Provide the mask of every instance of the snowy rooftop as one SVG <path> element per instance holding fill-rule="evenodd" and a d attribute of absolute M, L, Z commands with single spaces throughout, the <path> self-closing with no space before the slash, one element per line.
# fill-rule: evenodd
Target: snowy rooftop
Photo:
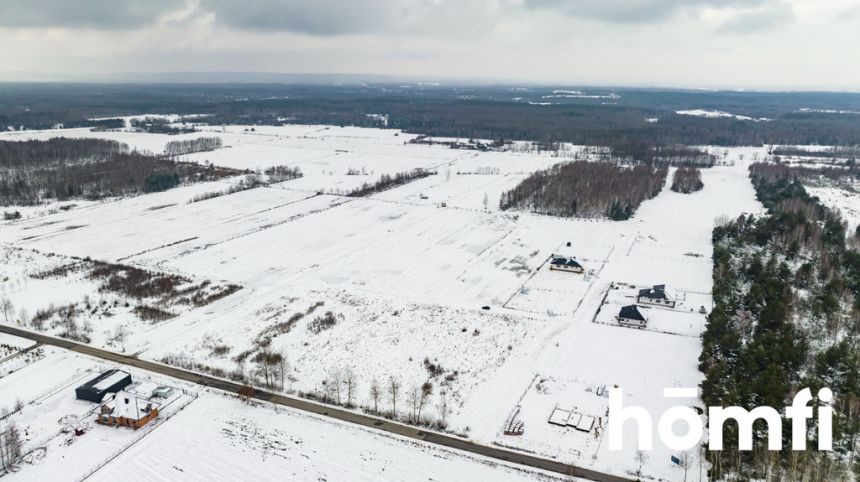
<path fill-rule="evenodd" d="M 111 415 L 133 420 L 139 420 L 151 413 L 153 409 L 157 409 L 159 404 L 136 396 L 128 392 L 120 391 L 113 398 L 104 404 L 110 411 Z"/>
<path fill-rule="evenodd" d="M 115 370 L 117 371 L 106 372 L 101 376 L 93 380 L 90 385 L 93 388 L 97 390 L 105 390 L 129 376 L 130 374 L 121 370 Z"/>

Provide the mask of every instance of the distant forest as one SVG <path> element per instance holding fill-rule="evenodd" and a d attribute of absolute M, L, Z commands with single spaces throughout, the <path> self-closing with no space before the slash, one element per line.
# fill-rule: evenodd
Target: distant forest
<path fill-rule="evenodd" d="M 550 169 L 533 173 L 513 189 L 502 194 L 500 204 L 502 210 L 514 208 L 528 210 L 536 213 L 570 217 L 607 217 L 614 220 L 622 220 L 630 218 L 642 201 L 655 197 L 664 186 L 667 174 L 667 167 L 656 168 L 644 165 L 628 167 L 602 162 L 577 161 L 555 165 Z"/>
<path fill-rule="evenodd" d="M 209 124 L 279 125 L 284 123 L 349 125 L 401 129 L 411 133 L 495 140 L 531 140 L 541 142 L 569 142 L 585 145 L 614 146 L 622 151 L 625 146 L 812 144 L 850 146 L 860 146 L 860 95 L 843 93 L 813 93 L 719 92 L 643 89 L 590 89 L 595 98 L 556 96 L 552 87 L 494 86 L 436 86 L 383 84 L 306 85 L 304 84 L 0 84 L 0 130 L 42 129 L 61 124 L 65 127 L 116 127 L 117 120 L 87 120 L 112 116 L 154 113 L 206 114 Z M 706 118 L 675 114 L 682 109 L 712 109 L 769 121 L 740 120 L 732 117 Z M 176 131 L 162 122 L 142 121 L 140 127 L 152 131 Z"/>
<path fill-rule="evenodd" d="M 127 146 L 114 141 L 95 139 L 72 139 L 57 138 L 44 141 L 10 142 L 0 140 L 0 205 L 32 205 L 46 200 L 93 199 L 137 193 L 164 191 L 185 182 L 208 180 L 239 174 L 239 171 L 189 163 L 178 163 L 166 157 L 148 155 L 129 150 Z"/>
<path fill-rule="evenodd" d="M 807 147 L 789 146 L 780 146 L 772 150 L 771 154 L 778 156 L 815 157 L 821 158 L 840 159 L 847 159 L 850 161 L 856 161 L 860 156 L 860 146 L 849 146 L 851 145 L 822 149 L 811 149 Z"/>

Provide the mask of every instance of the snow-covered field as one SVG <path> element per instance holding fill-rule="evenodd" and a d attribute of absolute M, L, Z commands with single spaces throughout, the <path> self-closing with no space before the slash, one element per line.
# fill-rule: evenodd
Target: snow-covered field
<path fill-rule="evenodd" d="M 737 120 L 748 121 L 769 121 L 772 119 L 761 117 L 763 118 L 754 118 L 747 116 L 732 114 L 724 111 L 705 109 L 694 109 L 690 110 L 682 110 L 676 111 L 676 114 L 681 115 L 709 118 L 733 118 Z"/>
<path fill-rule="evenodd" d="M 233 399 L 218 395 L 206 394 L 158 430 L 115 459 L 89 479 L 93 481 L 127 480 L 131 481 L 180 480 L 220 481 L 249 480 L 263 481 L 270 480 L 313 481 L 328 480 L 377 481 L 381 480 L 414 481 L 434 480 L 459 481 L 496 480 L 500 481 L 561 480 L 557 477 L 511 467 L 504 464 L 467 456 L 445 449 L 406 440 L 283 409 L 274 409 L 269 406 L 250 406 Z"/>
<path fill-rule="evenodd" d="M 819 182 L 814 185 L 807 183 L 805 187 L 809 194 L 818 197 L 824 205 L 836 210 L 840 213 L 843 219 L 847 223 L 849 234 L 854 233 L 860 225 L 860 182 L 849 183 L 846 181 L 842 183 L 829 183 Z"/>
<path fill-rule="evenodd" d="M 267 480 L 427 480 L 428 473 L 441 480 L 562 480 L 558 477 L 444 449 L 293 411 L 260 404 L 246 404 L 231 396 L 209 391 L 198 393 L 196 387 L 122 366 L 116 367 L 130 372 L 134 381 L 125 392 L 148 399 L 155 388 L 168 387 L 171 391 L 160 401 L 159 416 L 141 429 L 106 427 L 95 423 L 97 404 L 76 399 L 74 388 L 111 366 L 59 349 L 51 349 L 50 356 L 12 375 L 0 379 L 0 408 L 22 407 L 1 421 L 3 426 L 14 425 L 21 433 L 23 460 L 13 472 L 2 476 L 7 481 L 71 480 Z"/>
<path fill-rule="evenodd" d="M 623 387 L 627 404 L 640 405 L 657 415 L 677 402 L 661 398 L 663 387 L 696 387 L 702 378 L 697 368 L 703 315 L 688 310 L 711 306 L 711 232 L 716 219 L 761 210 L 747 176 L 748 163 L 766 155 L 764 148 L 714 149 L 724 165 L 702 171 L 704 189 L 689 196 L 665 190 L 625 222 L 557 218 L 498 210 L 499 195 L 529 173 L 559 161 L 550 154 L 470 151 L 406 143 L 412 136 L 395 131 L 317 126 L 258 127 L 228 126 L 195 135 L 218 135 L 228 147 L 186 157 L 249 170 L 280 164 L 300 167 L 306 177 L 189 204 L 194 195 L 216 189 L 211 185 L 185 186 L 161 193 L 94 204 L 1 225 L 0 241 L 31 260 L 43 255 L 26 250 L 119 262 L 218 283 L 242 285 L 242 290 L 200 308 L 183 311 L 174 318 L 132 329 L 124 345 L 145 359 L 189 360 L 228 372 L 257 373 L 253 355 L 264 348 L 285 354 L 287 362 L 284 390 L 321 395 L 333 381 L 354 377 L 356 405 L 371 408 L 370 385 L 397 379 L 403 387 L 397 407 L 400 417 L 407 416 L 407 394 L 428 380 L 434 387 L 422 416 L 480 442 L 528 449 L 559 460 L 627 476 L 639 467 L 634 448 L 612 453 L 599 433 L 546 425 L 552 407 L 586 407 L 598 417 L 602 402 L 589 391 L 606 385 Z M 285 452 L 275 443 L 261 454 L 243 450 L 236 441 L 246 429 L 275 439 L 288 430 L 273 413 L 201 398 L 176 418 L 207 433 L 201 453 L 224 454 L 224 465 L 244 466 L 246 460 L 264 458 L 277 469 L 288 464 L 301 480 L 325 473 L 336 479 L 347 464 L 326 462 L 329 451 L 376 462 L 355 477 L 379 478 L 378 466 L 394 471 L 391 479 L 413 479 L 416 463 L 406 456 L 379 457 L 395 443 L 387 439 L 371 456 L 328 439 L 305 444 L 310 452 Z M 222 463 L 196 464 L 187 437 L 170 422 L 98 473 L 113 478 L 144 474 L 167 479 L 182 473 L 221 474 Z M 685 294 L 685 309 L 655 317 L 655 327 L 674 325 L 677 329 L 632 330 L 594 320 L 612 283 L 648 286 L 664 283 Z M 77 298 L 95 289 L 86 282 L 39 288 L 27 274 L 34 268 L 30 260 L 2 267 L 11 273 L 0 289 L 31 314 L 40 306 Z M 366 198 L 348 198 L 337 194 L 380 176 L 421 167 L 437 174 Z M 683 480 L 683 473 L 669 462 L 671 450 L 658 446 L 643 467 L 645 475 L 666 480 Z M 112 136 L 133 146 L 156 151 L 169 140 L 132 132 L 96 133 L 81 130 L 81 135 Z M 546 262 L 554 252 L 576 257 L 586 268 L 585 275 L 549 271 Z M 524 435 L 503 436 L 504 422 L 520 404 Z M 383 392 L 379 409 L 391 410 L 390 396 Z M 79 132 L 26 133 L 42 138 Z M 335 322 L 316 330 L 327 311 Z"/>

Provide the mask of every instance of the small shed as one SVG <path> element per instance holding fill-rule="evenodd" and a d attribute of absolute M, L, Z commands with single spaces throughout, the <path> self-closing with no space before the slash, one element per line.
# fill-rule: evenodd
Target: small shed
<path fill-rule="evenodd" d="M 127 387 L 132 381 L 131 375 L 125 371 L 113 369 L 104 372 L 75 389 L 77 399 L 89 401 L 95 403 L 101 403 L 107 393 L 115 393 Z"/>
<path fill-rule="evenodd" d="M 564 427 L 567 426 L 571 413 L 570 411 L 561 409 L 556 407 L 551 414 L 549 420 L 548 418 L 548 423 Z"/>
<path fill-rule="evenodd" d="M 647 324 L 647 320 L 643 314 L 640 311 L 636 305 L 629 305 L 621 308 L 617 318 L 618 323 L 623 326 L 628 326 L 640 328 L 644 328 Z"/>
<path fill-rule="evenodd" d="M 583 414 L 576 425 L 573 427 L 577 430 L 584 432 L 590 432 L 593 428 L 596 419 L 592 416 L 586 415 Z"/>

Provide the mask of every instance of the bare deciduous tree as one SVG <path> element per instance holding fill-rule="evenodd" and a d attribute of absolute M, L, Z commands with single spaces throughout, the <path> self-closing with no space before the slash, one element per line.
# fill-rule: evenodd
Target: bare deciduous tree
<path fill-rule="evenodd" d="M 636 476 L 642 476 L 642 470 L 644 465 L 648 459 L 648 453 L 642 450 L 638 450 L 636 453 L 636 460 L 638 467 Z"/>
<path fill-rule="evenodd" d="M 441 421 L 443 427 L 447 426 L 448 406 L 447 397 L 447 393 L 443 390 L 440 395 L 441 398 L 439 406 Z"/>
<path fill-rule="evenodd" d="M 420 423 L 421 418 L 421 414 L 429 396 L 432 395 L 433 386 L 431 382 L 428 381 L 421 385 L 420 392 L 420 399 L 416 419 L 416 423 Z"/>
<path fill-rule="evenodd" d="M 396 417 L 397 415 L 396 405 L 401 386 L 400 382 L 396 378 L 392 376 L 389 380 L 389 384 L 388 386 L 391 397 L 392 409 L 392 417 Z"/>
<path fill-rule="evenodd" d="M 14 467 L 21 455 L 22 442 L 20 433 L 14 423 L 9 423 L 4 431 L 0 432 L 0 469 L 7 470 Z"/>
<path fill-rule="evenodd" d="M 126 325 L 122 324 L 117 326 L 113 335 L 113 340 L 115 343 L 119 343 L 123 353 L 126 351 L 126 346 L 125 344 L 129 335 L 128 329 Z"/>
<path fill-rule="evenodd" d="M 280 352 L 279 356 L 280 358 L 278 362 L 277 361 L 280 378 L 280 387 L 282 391 L 285 389 L 285 383 L 289 369 L 289 363 L 286 354 Z"/>
<path fill-rule="evenodd" d="M 342 375 L 339 369 L 335 369 L 330 378 L 331 382 L 331 389 L 333 396 L 335 402 L 339 405 L 341 404 L 341 391 Z"/>
<path fill-rule="evenodd" d="M 6 324 L 10 324 L 10 317 L 13 316 L 14 306 L 12 302 L 8 297 L 4 297 L 0 302 L 0 312 L 2 312 Z"/>
<path fill-rule="evenodd" d="M 374 378 L 371 383 L 370 390 L 370 396 L 373 402 L 373 409 L 374 413 L 378 413 L 378 404 L 381 393 L 380 387 L 378 381 Z"/>
<path fill-rule="evenodd" d="M 345 386 L 346 390 L 346 407 L 353 407 L 353 399 L 356 383 L 355 374 L 351 368 L 347 367 L 343 372 L 343 382 Z"/>

